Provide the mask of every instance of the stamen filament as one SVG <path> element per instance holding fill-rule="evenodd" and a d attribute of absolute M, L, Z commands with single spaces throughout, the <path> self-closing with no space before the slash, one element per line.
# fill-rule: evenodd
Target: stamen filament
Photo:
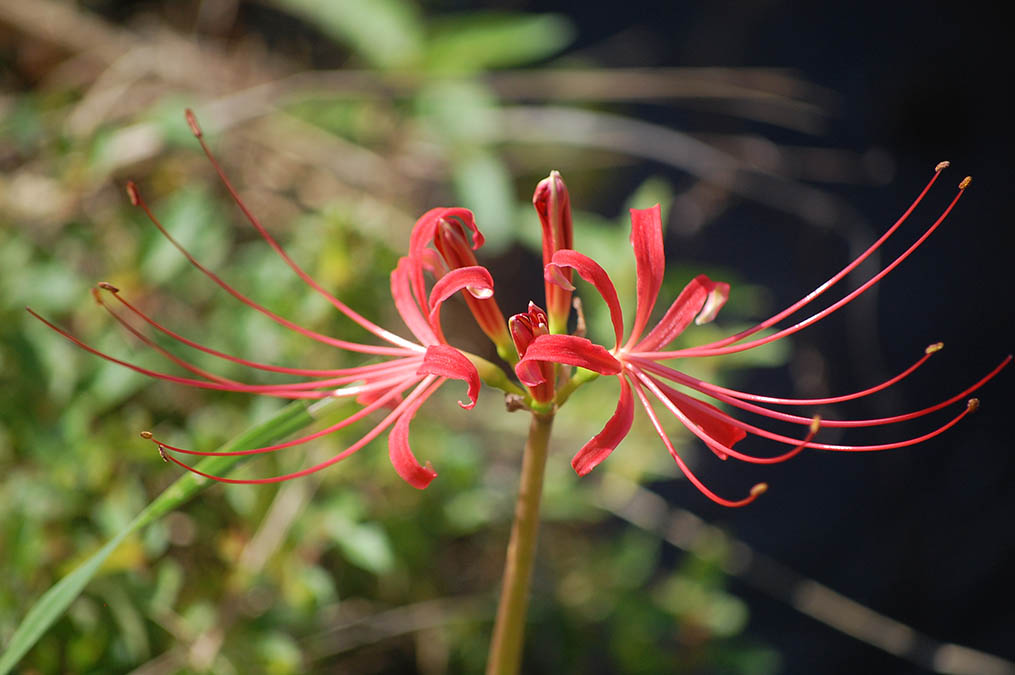
<path fill-rule="evenodd" d="M 216 274 L 196 260 L 168 231 L 161 223 L 141 196 L 135 184 L 130 180 L 126 187 L 132 203 L 142 208 L 148 218 L 159 230 L 166 239 L 196 268 L 225 291 L 241 302 L 271 319 L 277 323 L 317 341 L 342 349 L 368 354 L 401 356 L 422 351 L 423 347 L 404 340 L 405 347 L 388 347 L 368 345 L 346 341 L 324 335 L 298 325 L 269 310 L 233 288 Z"/>
<path fill-rule="evenodd" d="M 98 286 L 108 291 L 123 305 L 132 313 L 162 333 L 188 346 L 221 359 L 260 370 L 288 374 L 321 377 L 334 376 L 364 372 L 362 367 L 338 369 L 308 369 L 277 366 L 240 358 L 200 344 L 177 333 L 159 323 L 122 297 L 120 292 L 104 282 L 100 282 Z"/>
<path fill-rule="evenodd" d="M 892 271 L 922 245 L 947 217 L 965 191 L 961 187 L 957 194 L 939 217 L 924 233 L 918 240 L 892 262 L 873 277 L 838 301 L 808 318 L 792 326 L 765 337 L 741 344 L 722 347 L 703 346 L 667 352 L 644 352 L 639 355 L 649 358 L 658 359 L 688 357 L 714 356 L 745 351 L 781 339 L 797 332 L 815 323 L 841 308 L 865 292 Z"/>
<path fill-rule="evenodd" d="M 268 232 L 253 213 L 248 209 L 208 146 L 192 111 L 187 108 L 186 113 L 188 124 L 223 184 L 248 221 L 268 244 L 291 269 L 309 286 L 350 319 L 372 334 L 388 342 L 410 349 L 415 349 L 417 345 L 373 323 L 347 306 L 326 290 L 289 257 L 285 251 Z"/>
<path fill-rule="evenodd" d="M 740 452 L 720 443 L 706 433 L 685 414 L 661 389 L 670 389 L 635 369 L 631 370 L 680 421 L 690 431 L 707 445 L 712 450 L 723 459 L 728 455 L 745 462 L 757 464 L 774 464 L 784 462 L 794 457 L 808 447 L 814 447 L 810 444 L 824 422 L 820 417 L 816 416 L 808 420 L 809 431 L 803 440 L 797 441 L 798 445 L 789 451 L 773 457 L 758 457 Z M 680 397 L 694 407 L 705 412 L 715 412 L 710 408 L 704 405 L 696 406 L 694 397 Z M 735 422 L 733 418 L 728 419 Z"/>
<path fill-rule="evenodd" d="M 334 391 L 315 392 L 310 390 L 335 386 L 361 380 L 362 376 L 351 375 L 308 382 L 277 385 L 227 384 L 197 380 L 151 370 L 119 359 L 98 350 L 77 338 L 65 330 L 60 328 L 40 315 L 30 308 L 26 308 L 33 316 L 84 350 L 106 360 L 151 377 L 198 388 L 227 391 L 254 393 L 279 396 L 279 392 L 287 392 L 286 398 L 325 398 L 337 396 Z M 376 364 L 391 368 L 390 372 L 414 372 L 422 362 L 422 357 L 414 356 L 383 364 Z"/>
<path fill-rule="evenodd" d="M 396 421 L 416 399 L 421 398 L 425 400 L 446 380 L 442 377 L 435 382 L 436 376 L 427 376 L 399 405 L 396 409 L 383 419 L 380 423 L 347 449 L 323 462 L 299 471 L 279 476 L 256 479 L 237 479 L 218 476 L 204 472 L 179 460 L 171 454 L 167 455 L 170 460 L 191 472 L 209 479 L 228 484 L 264 484 L 281 482 L 305 476 L 334 465 L 362 448 L 378 436 Z"/>
<path fill-rule="evenodd" d="M 635 392 L 642 404 L 657 434 L 661 439 L 680 469 L 692 484 L 703 494 L 717 504 L 731 508 L 744 506 L 752 502 L 767 489 L 767 485 L 763 483 L 754 486 L 747 497 L 739 500 L 730 500 L 719 496 L 704 485 L 691 470 L 677 452 L 669 439 L 649 401 L 636 378 L 629 378 Z"/>
<path fill-rule="evenodd" d="M 831 428 L 845 428 L 870 427 L 897 423 L 914 419 L 930 414 L 955 403 L 980 388 L 1003 370 L 1014 358 L 1009 354 L 1001 363 L 975 383 L 949 398 L 938 403 L 916 411 L 887 417 L 857 420 L 842 420 L 824 419 L 821 425 Z M 693 386 L 682 381 L 684 378 L 673 377 L 672 379 L 735 407 L 769 418 L 792 423 L 805 425 L 811 423 L 811 418 L 775 411 L 743 401 L 735 397 Z M 645 370 L 655 371 L 646 364 Z"/>
<path fill-rule="evenodd" d="M 170 451 L 189 455 L 222 457 L 227 456 L 241 456 L 270 453 L 303 444 L 342 429 L 356 422 L 378 409 L 383 407 L 415 383 L 406 383 L 401 387 L 390 391 L 344 419 L 326 428 L 292 440 L 268 446 L 251 449 L 232 451 L 201 451 L 177 447 L 157 439 L 151 432 L 142 432 L 142 437 L 151 441 L 161 448 Z"/>
<path fill-rule="evenodd" d="M 766 396 L 736 390 L 709 383 L 658 363 L 644 358 L 639 354 L 626 355 L 625 360 L 661 376 L 675 380 L 698 391 L 711 395 L 716 392 L 742 399 L 756 402 L 795 406 L 832 404 L 862 398 L 883 390 L 897 383 L 907 377 L 924 364 L 940 348 L 932 350 L 929 348 L 920 359 L 899 374 L 873 387 L 848 394 L 831 397 L 804 399 Z"/>
<path fill-rule="evenodd" d="M 785 309 L 753 327 L 722 339 L 702 346 L 711 348 L 722 347 L 739 341 L 758 332 L 774 325 L 810 303 L 844 278 L 861 264 L 883 245 L 908 218 L 922 201 L 941 174 L 942 170 L 949 166 L 949 162 L 940 162 L 935 168 L 934 174 L 928 183 L 909 207 L 889 229 L 867 249 L 845 267 L 832 277 L 796 302 Z"/>

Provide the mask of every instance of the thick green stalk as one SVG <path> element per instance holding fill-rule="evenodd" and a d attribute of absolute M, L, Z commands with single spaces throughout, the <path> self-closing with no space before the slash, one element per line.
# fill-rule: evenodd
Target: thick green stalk
<path fill-rule="evenodd" d="M 488 658 L 486 675 L 516 675 L 520 668 L 530 584 L 539 525 L 539 510 L 553 415 L 533 413 L 523 459 L 519 491 L 516 503 L 515 516 L 507 552 L 501 595 Z"/>

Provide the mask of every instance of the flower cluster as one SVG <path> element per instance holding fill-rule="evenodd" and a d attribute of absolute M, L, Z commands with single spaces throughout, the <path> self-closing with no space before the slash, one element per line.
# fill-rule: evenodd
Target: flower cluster
<path fill-rule="evenodd" d="M 190 263 L 237 300 L 284 327 L 324 344 L 384 360 L 359 367 L 321 370 L 275 366 L 230 355 L 185 337 L 151 318 L 108 283 L 99 283 L 94 298 L 133 335 L 191 373 L 191 377 L 150 370 L 101 352 L 33 312 L 35 316 L 85 350 L 143 374 L 192 387 L 250 393 L 289 399 L 351 398 L 360 406 L 356 412 L 324 429 L 274 445 L 231 453 L 199 451 L 173 446 L 144 431 L 169 461 L 212 479 L 232 483 L 277 482 L 309 474 L 341 461 L 389 429 L 389 455 L 398 475 L 417 488 L 425 488 L 436 475 L 429 463 L 420 465 L 409 446 L 409 424 L 421 405 L 448 379 L 464 380 L 468 389 L 467 410 L 475 404 L 481 380 L 508 393 L 511 408 L 526 408 L 540 415 L 552 415 L 578 387 L 602 375 L 618 377 L 620 392 L 615 411 L 601 430 L 571 460 L 576 473 L 585 475 L 602 462 L 631 430 L 637 398 L 660 439 L 686 477 L 706 496 L 724 506 L 744 506 L 766 490 L 766 484 L 756 484 L 745 498 L 729 500 L 712 492 L 692 471 L 674 447 L 652 402 L 657 401 L 720 458 L 767 465 L 787 460 L 808 448 L 835 451 L 876 451 L 915 445 L 946 431 L 978 406 L 975 397 L 947 422 L 919 436 L 875 445 L 837 445 L 814 440 L 821 427 L 871 427 L 917 419 L 963 400 L 1009 365 L 1011 356 L 962 392 L 927 408 L 890 417 L 855 420 L 823 419 L 782 412 L 772 406 L 820 406 L 866 397 L 893 385 L 920 368 L 942 345 L 931 345 L 914 364 L 897 375 L 864 390 L 839 396 L 805 399 L 766 396 L 711 384 L 679 371 L 665 362 L 746 351 L 791 335 L 840 309 L 880 281 L 925 242 L 951 212 L 969 184 L 968 177 L 944 211 L 909 248 L 865 282 L 834 303 L 788 327 L 759 336 L 818 299 L 871 256 L 906 221 L 948 164 L 941 163 L 924 189 L 896 223 L 852 262 L 798 301 L 747 330 L 695 348 L 666 349 L 691 324 L 712 322 L 730 295 L 730 286 L 701 275 L 691 281 L 650 329 L 650 322 L 665 275 L 661 208 L 631 210 L 631 243 L 637 267 L 637 301 L 632 326 L 627 330 L 616 290 L 606 271 L 596 261 L 574 249 L 570 196 L 560 174 L 554 171 L 536 187 L 533 202 L 543 228 L 542 252 L 546 310 L 530 302 L 527 311 L 505 318 L 494 297 L 494 280 L 474 255 L 484 241 L 471 212 L 461 208 L 436 208 L 421 216 L 412 230 L 408 251 L 391 274 L 391 292 L 396 310 L 416 340 L 409 340 L 371 322 L 340 301 L 300 268 L 247 208 L 207 146 L 193 114 L 187 110 L 187 122 L 231 196 L 257 233 L 307 285 L 381 343 L 375 345 L 337 339 L 298 325 L 253 301 L 196 260 L 161 224 L 132 182 L 126 187 L 130 199 Z M 258 479 L 237 479 L 205 474 L 176 457 L 182 455 L 259 454 L 297 446 L 355 423 L 377 412 L 384 417 L 352 445 L 321 463 L 290 474 Z M 442 303 L 460 294 L 476 321 L 525 389 L 498 366 L 449 344 L 440 321 Z M 208 372 L 162 348 L 136 326 L 138 322 L 190 348 L 255 370 L 297 376 L 299 381 L 268 385 L 244 383 Z M 567 333 L 576 276 L 593 286 L 608 307 L 615 335 L 610 348 L 586 339 L 582 320 L 574 334 Z M 801 438 L 789 437 L 743 421 L 689 391 L 742 411 L 805 428 Z M 759 457 L 733 448 L 751 435 L 790 447 L 780 454 Z"/>

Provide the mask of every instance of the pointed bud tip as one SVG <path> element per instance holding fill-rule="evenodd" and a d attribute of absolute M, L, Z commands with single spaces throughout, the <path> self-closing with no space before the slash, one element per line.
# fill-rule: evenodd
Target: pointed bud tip
<path fill-rule="evenodd" d="M 139 433 L 140 437 L 144 439 L 149 440 L 153 438 L 153 436 L 152 432 L 146 430 Z"/>
<path fill-rule="evenodd" d="M 948 161 L 942 161 L 937 164 L 935 168 L 935 172 L 939 172 L 950 166 L 950 162 Z"/>
<path fill-rule="evenodd" d="M 96 283 L 97 288 L 109 291 L 113 293 L 118 293 L 120 289 L 109 283 L 104 281 Z"/>
<path fill-rule="evenodd" d="M 141 200 L 139 191 L 134 181 L 130 180 L 126 183 L 126 191 L 130 201 L 133 206 L 138 206 Z"/>
<path fill-rule="evenodd" d="M 768 489 L 768 483 L 759 483 L 751 488 L 750 493 L 751 497 L 757 497 L 765 493 Z"/>
<path fill-rule="evenodd" d="M 926 347 L 925 352 L 927 354 L 932 354 L 942 350 L 944 345 L 943 342 L 937 342 Z"/>
<path fill-rule="evenodd" d="M 969 186 L 972 180 L 971 176 L 967 176 L 959 183 L 959 190 L 965 190 Z"/>
<path fill-rule="evenodd" d="M 980 404 L 980 400 L 977 398 L 970 398 L 967 403 L 967 410 L 970 412 L 974 412 L 979 408 Z"/>
<path fill-rule="evenodd" d="M 192 133 L 198 138 L 202 138 L 203 133 L 192 110 L 188 108 L 185 111 L 185 117 L 188 125 Z"/>

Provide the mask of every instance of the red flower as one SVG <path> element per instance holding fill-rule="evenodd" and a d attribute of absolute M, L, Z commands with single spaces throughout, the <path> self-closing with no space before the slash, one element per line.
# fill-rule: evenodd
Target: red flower
<path fill-rule="evenodd" d="M 749 329 L 723 339 L 697 347 L 668 351 L 663 349 L 692 323 L 710 322 L 728 298 L 729 286 L 700 275 L 688 284 L 653 329 L 644 335 L 661 286 L 665 266 L 659 205 L 647 210 L 632 209 L 632 243 L 637 265 L 637 306 L 633 325 L 625 342 L 622 312 L 613 283 L 600 265 L 590 258 L 573 250 L 557 250 L 545 270 L 545 279 L 571 291 L 567 276 L 571 269 L 596 288 L 608 306 L 615 333 L 614 347 L 610 350 L 573 335 L 542 335 L 531 341 L 515 370 L 520 380 L 532 389 L 546 380 L 546 363 L 566 364 L 604 375 L 616 375 L 621 387 L 617 408 L 602 430 L 573 457 L 572 466 L 579 475 L 585 475 L 606 458 L 631 430 L 635 397 L 641 402 L 654 428 L 681 470 L 700 491 L 717 503 L 733 507 L 750 503 L 768 487 L 763 483 L 755 486 L 746 498 L 727 500 L 710 491 L 691 471 L 668 438 L 650 399 L 654 398 L 720 457 L 762 464 L 786 461 L 806 448 L 836 451 L 873 451 L 904 447 L 925 441 L 945 431 L 976 408 L 978 399 L 970 399 L 961 412 L 940 427 L 917 437 L 874 445 L 839 445 L 813 441 L 819 427 L 871 427 L 919 418 L 962 400 L 1000 372 L 1013 359 L 1010 355 L 984 377 L 955 396 L 922 410 L 880 419 L 852 420 L 821 420 L 774 410 L 771 405 L 797 406 L 830 404 L 864 397 L 893 385 L 920 367 L 941 345 L 931 345 L 917 362 L 896 376 L 862 391 L 835 397 L 804 399 L 764 396 L 710 384 L 661 363 L 669 359 L 715 356 L 747 350 L 784 338 L 820 320 L 855 299 L 889 273 L 925 241 L 944 220 L 969 184 L 968 178 L 961 182 L 958 193 L 941 215 L 912 246 L 873 277 L 832 305 L 793 325 L 763 337 L 743 341 L 776 324 L 815 300 L 868 258 L 906 220 L 948 163 L 942 163 L 919 197 L 892 227 L 849 265 L 793 305 Z M 742 421 L 704 401 L 672 388 L 667 382 L 677 384 L 733 407 L 776 420 L 799 424 L 809 429 L 803 438 L 791 438 Z M 791 447 L 788 451 L 772 457 L 758 457 L 737 451 L 733 447 L 750 433 Z M 579 371 L 575 378 L 586 379 L 590 374 Z"/>
<path fill-rule="evenodd" d="M 371 322 L 337 299 L 299 267 L 246 207 L 203 140 L 202 133 L 189 109 L 186 119 L 231 196 L 258 233 L 308 286 L 328 300 L 336 309 L 385 344 L 375 345 L 340 340 L 299 326 L 250 299 L 196 260 L 159 222 L 132 181 L 126 188 L 132 204 L 141 207 L 155 226 L 202 273 L 239 301 L 283 326 L 309 338 L 343 350 L 387 358 L 382 362 L 353 368 L 331 369 L 310 369 L 275 366 L 233 356 L 198 343 L 160 324 L 122 296 L 118 288 L 103 282 L 92 292 L 96 300 L 132 334 L 196 376 L 184 377 L 143 368 L 98 351 L 29 309 L 36 317 L 80 347 L 107 360 L 152 377 L 198 388 L 251 393 L 288 399 L 354 398 L 362 407 L 348 417 L 324 429 L 288 441 L 264 447 L 229 453 L 190 450 L 170 445 L 145 432 L 141 435 L 157 444 L 164 457 L 196 473 L 226 483 L 270 483 L 301 477 L 332 465 L 359 450 L 390 427 L 389 450 L 391 461 L 399 475 L 416 488 L 425 488 L 436 475 L 429 463 L 421 466 L 411 451 L 408 439 L 409 424 L 419 408 L 449 377 L 467 382 L 469 403 L 460 403 L 464 409 L 472 409 L 481 384 L 476 364 L 493 369 L 488 363 L 448 345 L 439 323 L 441 303 L 462 290 L 477 314 L 487 320 L 480 324 L 496 333 L 496 306 L 492 299 L 493 282 L 488 271 L 467 256 L 443 268 L 424 246 L 437 226 L 444 234 L 437 241 L 444 251 L 461 255 L 456 237 L 463 236 L 460 222 L 472 229 L 477 247 L 482 241 L 470 212 L 463 209 L 435 209 L 419 220 L 412 236 L 413 248 L 391 274 L 391 291 L 397 311 L 417 341 L 407 340 Z M 352 424 L 383 408 L 388 414 L 348 448 L 323 462 L 290 474 L 258 479 L 239 479 L 208 475 L 177 459 L 172 453 L 207 456 L 223 454 L 247 455 L 271 452 L 306 443 Z M 108 292 L 126 314 L 186 346 L 218 358 L 258 370 L 297 376 L 305 379 L 283 384 L 256 385 L 225 378 L 200 368 L 158 346 L 127 318 L 104 299 L 102 291 Z M 430 269 L 438 279 L 427 296 L 423 272 Z M 500 317 L 504 341 L 510 345 L 506 324 Z"/>

